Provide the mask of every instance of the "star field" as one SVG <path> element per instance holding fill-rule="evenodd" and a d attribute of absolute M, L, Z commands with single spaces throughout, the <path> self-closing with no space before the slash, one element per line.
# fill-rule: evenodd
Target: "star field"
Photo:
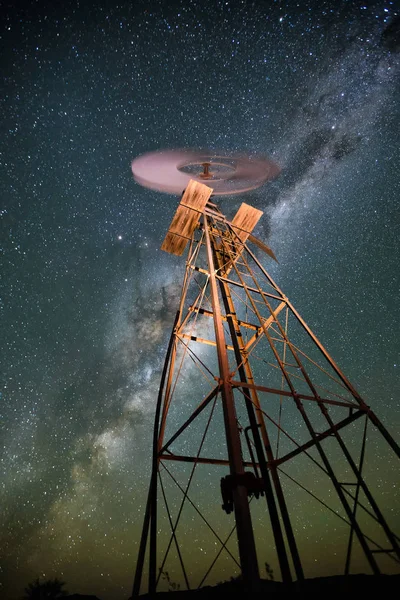
<path fill-rule="evenodd" d="M 271 274 L 393 435 L 399 441 L 399 276 L 400 152 L 398 143 L 400 50 L 382 33 L 400 14 L 398 1 L 357 2 L 248 2 L 241 0 L 96 3 L 72 2 L 61 5 L 44 1 L 7 3 L 2 21 L 0 173 L 1 289 L 1 448 L 0 595 L 7 600 L 19 597 L 27 583 L 38 577 L 64 579 L 70 592 L 93 593 L 106 600 L 130 595 L 149 481 L 153 416 L 163 360 L 179 297 L 183 263 L 159 249 L 179 199 L 140 187 L 133 179 L 129 163 L 139 154 L 164 148 L 202 147 L 267 154 L 282 167 L 281 176 L 242 199 L 265 212 L 255 233 L 272 247 L 280 263 L 267 266 Z M 398 490 L 393 485 L 394 455 L 378 453 L 375 460 L 376 487 L 385 490 L 388 508 L 399 525 Z M 229 216 L 235 212 L 239 200 L 226 197 L 220 205 Z M 319 525 L 312 522 L 314 542 L 320 540 Z M 311 577 L 319 574 L 319 565 L 310 566 Z M 304 518 L 305 537 L 311 533 Z"/>

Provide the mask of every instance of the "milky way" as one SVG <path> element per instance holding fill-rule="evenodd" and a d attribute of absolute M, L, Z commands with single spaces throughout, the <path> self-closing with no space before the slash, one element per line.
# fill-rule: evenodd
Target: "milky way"
<path fill-rule="evenodd" d="M 37 577 L 65 579 L 69 592 L 96 593 L 102 600 L 129 597 L 148 484 L 152 422 L 162 363 L 177 306 L 183 266 L 179 259 L 161 252 L 160 246 L 179 199 L 140 187 L 133 179 L 129 163 L 138 155 L 161 148 L 204 147 L 269 155 L 283 168 L 279 178 L 242 198 L 265 212 L 255 232 L 275 250 L 279 263 L 270 265 L 272 275 L 398 440 L 400 434 L 399 387 L 399 175 L 400 157 L 398 144 L 400 60 L 396 31 L 383 32 L 400 14 L 399 2 L 218 2 L 123 2 L 111 10 L 106 3 L 33 4 L 9 3 L 1 25 L 2 53 L 0 163 L 2 255 L 1 390 L 2 479 L 1 506 L 2 598 L 19 598 L 25 585 Z M 376 456 L 377 486 L 387 486 L 391 457 Z M 228 215 L 234 214 L 239 199 L 225 197 L 220 204 Z"/>

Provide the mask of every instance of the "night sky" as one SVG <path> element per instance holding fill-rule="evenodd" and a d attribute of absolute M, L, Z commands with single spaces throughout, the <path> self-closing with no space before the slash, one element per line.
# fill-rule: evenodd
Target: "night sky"
<path fill-rule="evenodd" d="M 383 32 L 400 14 L 399 1 L 275 2 L 226 1 L 136 1 L 128 2 L 56 2 L 4 3 L 1 24 L 0 214 L 1 218 L 1 500 L 1 597 L 7 600 L 20 596 L 27 583 L 38 577 L 64 579 L 70 592 L 93 593 L 105 600 L 130 596 L 149 479 L 152 423 L 161 369 L 183 275 L 183 260 L 159 250 L 179 198 L 138 186 L 129 165 L 141 153 L 166 148 L 197 147 L 268 155 L 282 167 L 281 176 L 242 198 L 224 198 L 220 206 L 232 217 L 243 200 L 265 211 L 255 233 L 275 250 L 279 263 L 268 263 L 272 275 L 397 441 L 400 437 L 399 363 L 400 103 L 400 54 L 398 37 Z M 376 486 L 388 494 L 389 511 L 398 513 L 398 474 L 390 451 L 375 454 Z M 309 565 L 308 577 L 331 573 L 335 565 Z"/>

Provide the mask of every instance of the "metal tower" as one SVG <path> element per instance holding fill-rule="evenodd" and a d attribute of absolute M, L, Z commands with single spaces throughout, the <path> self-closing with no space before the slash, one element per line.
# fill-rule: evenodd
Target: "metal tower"
<path fill-rule="evenodd" d="M 400 448 L 372 410 L 367 405 L 263 266 L 274 257 L 273 251 L 251 233 L 263 213 L 243 202 L 231 221 L 214 204 L 210 162 L 202 162 L 204 172 L 189 180 L 161 249 L 180 257 L 186 250 L 186 264 L 179 305 L 164 364 L 155 413 L 151 477 L 134 582 L 133 599 L 143 591 L 154 593 L 176 583 L 189 589 L 210 585 L 240 574 L 249 591 L 256 590 L 263 566 L 284 582 L 302 581 L 308 574 L 311 562 L 318 560 L 333 565 L 334 573 L 366 572 L 379 573 L 400 568 L 399 538 L 393 531 L 396 517 L 377 494 L 376 478 L 368 466 L 371 455 L 390 445 L 394 458 L 400 457 Z"/>

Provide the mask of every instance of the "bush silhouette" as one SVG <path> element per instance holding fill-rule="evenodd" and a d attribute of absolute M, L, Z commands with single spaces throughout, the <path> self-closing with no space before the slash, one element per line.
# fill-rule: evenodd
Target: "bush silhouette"
<path fill-rule="evenodd" d="M 58 600 L 67 596 L 68 592 L 62 589 L 66 583 L 56 578 L 51 580 L 41 582 L 38 577 L 34 582 L 30 583 L 24 590 L 25 593 L 20 600 Z"/>

